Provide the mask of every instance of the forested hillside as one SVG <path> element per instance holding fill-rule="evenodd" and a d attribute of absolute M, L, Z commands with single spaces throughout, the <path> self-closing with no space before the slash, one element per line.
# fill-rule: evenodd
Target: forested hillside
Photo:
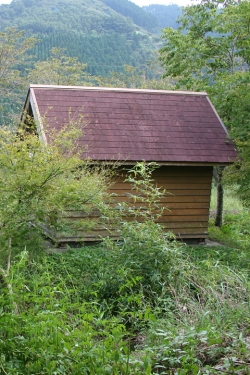
<path fill-rule="evenodd" d="M 137 5 L 130 1 L 126 0 L 103 0 L 104 3 L 109 6 L 116 11 L 126 17 L 130 17 L 136 25 L 138 25 L 142 27 L 151 32 L 159 32 L 159 29 L 160 25 L 157 17 L 150 12 L 150 13 L 146 15 L 144 9 L 137 6 Z"/>
<path fill-rule="evenodd" d="M 40 40 L 35 49 L 30 52 L 35 55 L 34 60 L 46 60 L 52 47 L 66 48 L 66 55 L 78 57 L 81 62 L 87 63 L 87 71 L 92 74 L 107 75 L 109 71 L 114 70 L 118 72 L 123 70 L 124 63 L 135 66 L 144 66 L 147 60 L 153 59 L 153 51 L 157 48 L 160 38 L 149 33 L 147 29 L 137 25 L 154 24 L 154 29 L 159 32 L 159 27 L 156 18 L 134 4 L 127 17 L 124 10 L 126 4 L 132 4 L 127 0 L 123 1 L 124 8 L 118 9 L 107 1 L 95 0 L 56 0 L 52 3 L 47 0 L 17 0 L 8 5 L 0 5 L 0 19 L 1 31 L 10 26 L 16 26 L 21 30 L 25 30 L 28 35 L 34 35 Z M 146 19 L 143 21 L 143 14 Z"/>
<path fill-rule="evenodd" d="M 155 14 L 149 9 L 144 9 L 127 0 L 56 0 L 52 2 L 47 0 L 15 0 L 8 5 L 4 4 L 0 6 L 0 26 L 1 32 L 7 27 L 15 26 L 20 30 L 25 30 L 28 36 L 33 35 L 40 41 L 31 52 L 33 62 L 47 59 L 53 47 L 65 48 L 66 55 L 76 57 L 82 62 L 87 64 L 86 72 L 97 75 L 107 75 L 111 71 L 122 72 L 125 64 L 144 69 L 148 61 L 155 59 L 154 51 L 159 49 L 161 41 L 160 36 L 161 27 L 158 19 L 159 13 Z M 163 6 L 165 13 L 172 7 Z M 173 20 L 172 12 L 168 20 Z"/>
<path fill-rule="evenodd" d="M 145 63 L 146 59 L 152 57 L 152 52 L 145 50 L 141 46 L 143 39 L 135 34 L 133 35 L 133 39 L 129 42 L 125 34 L 114 33 L 97 35 L 60 32 L 44 33 L 35 34 L 40 41 L 31 52 L 31 54 L 35 53 L 36 59 L 37 61 L 45 60 L 49 57 L 50 51 L 54 46 L 66 49 L 66 54 L 70 56 L 76 56 L 82 62 L 87 63 L 86 71 L 93 75 L 106 75 L 111 71 L 115 71 L 119 72 L 123 70 L 124 64 L 135 66 L 141 66 Z"/>

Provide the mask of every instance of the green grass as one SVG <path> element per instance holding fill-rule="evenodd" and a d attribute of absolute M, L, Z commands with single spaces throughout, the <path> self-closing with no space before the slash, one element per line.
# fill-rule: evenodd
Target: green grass
<path fill-rule="evenodd" d="M 188 246 L 187 251 L 194 263 L 204 262 L 204 263 L 208 262 L 216 264 L 223 265 L 227 266 L 233 269 L 237 269 L 237 271 L 250 271 L 250 253 L 243 248 L 235 246 L 230 246 L 224 244 L 220 246 L 203 246 L 205 245 L 197 246 Z"/>
<path fill-rule="evenodd" d="M 250 250 L 250 213 L 248 209 L 244 209 L 238 212 L 228 212 L 224 214 L 223 223 L 222 227 L 220 228 L 214 226 L 214 218 L 210 219 L 209 232 L 209 239 L 213 240 L 223 244 L 229 248 L 239 252 L 239 253 L 244 252 L 248 253 Z"/>
<path fill-rule="evenodd" d="M 235 188 L 231 187 L 225 187 L 224 190 L 224 210 L 227 212 L 235 211 L 239 211 L 243 210 L 243 207 L 241 202 L 237 196 L 237 193 Z M 213 212 L 214 211 L 216 210 L 216 206 L 217 196 L 216 188 L 213 184 L 211 195 L 210 208 Z"/>

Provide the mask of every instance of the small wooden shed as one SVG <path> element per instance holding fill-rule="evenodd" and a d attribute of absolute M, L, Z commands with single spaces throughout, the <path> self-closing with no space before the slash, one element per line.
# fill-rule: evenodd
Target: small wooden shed
<path fill-rule="evenodd" d="M 168 192 L 161 203 L 169 208 L 158 222 L 168 231 L 172 231 L 178 238 L 185 240 L 190 239 L 204 240 L 208 235 L 208 223 L 213 166 L 226 166 L 236 158 L 236 151 L 233 142 L 229 139 L 227 131 L 210 101 L 207 94 L 203 92 L 193 92 L 86 87 L 34 85 L 30 85 L 24 109 L 26 113 L 33 117 L 37 122 L 42 137 L 46 142 L 46 135 L 43 131 L 42 117 L 46 115 L 46 122 L 52 127 L 57 128 L 67 123 L 69 110 L 73 113 L 82 113 L 88 116 L 88 124 L 85 128 L 80 142 L 88 147 L 84 157 L 89 157 L 96 162 L 112 162 L 120 161 L 123 168 L 110 189 L 110 193 L 115 193 L 115 201 L 120 202 L 127 200 L 131 186 L 124 181 L 124 169 L 130 169 L 137 161 L 155 162 L 161 166 L 153 174 L 157 185 L 164 188 Z M 81 234 L 67 239 L 67 242 L 83 239 L 88 241 L 96 240 L 101 233 L 99 229 L 90 233 Z"/>

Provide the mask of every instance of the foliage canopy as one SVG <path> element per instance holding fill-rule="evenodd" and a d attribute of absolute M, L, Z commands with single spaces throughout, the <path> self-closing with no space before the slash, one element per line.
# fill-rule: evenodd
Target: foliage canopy
<path fill-rule="evenodd" d="M 8 245 L 10 238 L 12 242 L 12 247 L 32 249 L 37 247 L 42 239 L 43 231 L 41 224 L 45 224 L 49 228 L 53 228 L 70 230 L 66 218 L 63 219 L 67 210 L 82 210 L 89 212 L 94 208 L 101 209 L 104 201 L 105 192 L 108 179 L 105 171 L 92 165 L 91 160 L 81 160 L 81 150 L 78 145 L 77 140 L 86 121 L 79 117 L 78 121 L 70 120 L 69 125 L 62 128 L 59 133 L 46 131 L 50 141 L 46 146 L 34 132 L 19 129 L 18 135 L 12 129 L 0 127 L 0 177 L 2 182 L 0 188 L 0 196 L 1 248 L 6 254 L 9 250 Z"/>

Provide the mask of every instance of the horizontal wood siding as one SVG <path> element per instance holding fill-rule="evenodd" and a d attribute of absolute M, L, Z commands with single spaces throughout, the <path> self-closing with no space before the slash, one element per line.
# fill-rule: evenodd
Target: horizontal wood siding
<path fill-rule="evenodd" d="M 208 233 L 208 225 L 210 201 L 212 174 L 212 167 L 203 167 L 165 166 L 155 170 L 153 177 L 156 182 L 156 186 L 166 190 L 166 193 L 160 204 L 166 208 L 162 216 L 157 222 L 163 226 L 166 231 L 172 231 L 177 237 L 184 238 L 206 238 Z M 131 192 L 131 184 L 124 182 L 126 175 L 124 171 L 116 180 L 109 192 L 115 195 L 113 199 L 117 203 L 128 201 L 134 202 L 129 196 Z M 141 203 L 137 201 L 134 205 L 140 207 Z"/>
<path fill-rule="evenodd" d="M 165 208 L 163 215 L 157 222 L 164 228 L 166 232 L 173 232 L 177 237 L 182 239 L 197 238 L 203 239 L 207 237 L 208 233 L 208 226 L 210 199 L 212 175 L 212 167 L 201 167 L 165 166 L 157 169 L 153 174 L 156 186 L 166 190 L 166 193 L 161 201 L 161 205 Z M 118 173 L 109 190 L 112 195 L 112 202 L 111 204 L 114 208 L 118 203 L 129 202 L 136 207 L 141 207 L 142 203 L 138 202 L 134 203 L 131 197 L 131 184 L 124 181 L 126 178 L 126 169 L 121 169 Z M 78 231 L 76 236 L 69 237 L 68 235 L 57 234 L 57 242 L 73 242 L 81 240 L 88 241 L 98 240 L 103 236 L 117 237 L 114 232 L 109 233 L 103 228 L 97 226 L 95 229 L 89 232 Z M 67 216 L 69 217 L 73 225 L 76 220 L 87 218 L 98 219 L 98 212 L 93 212 L 90 216 L 80 211 L 78 212 L 69 212 Z M 127 221 L 134 220 L 128 216 Z"/>

